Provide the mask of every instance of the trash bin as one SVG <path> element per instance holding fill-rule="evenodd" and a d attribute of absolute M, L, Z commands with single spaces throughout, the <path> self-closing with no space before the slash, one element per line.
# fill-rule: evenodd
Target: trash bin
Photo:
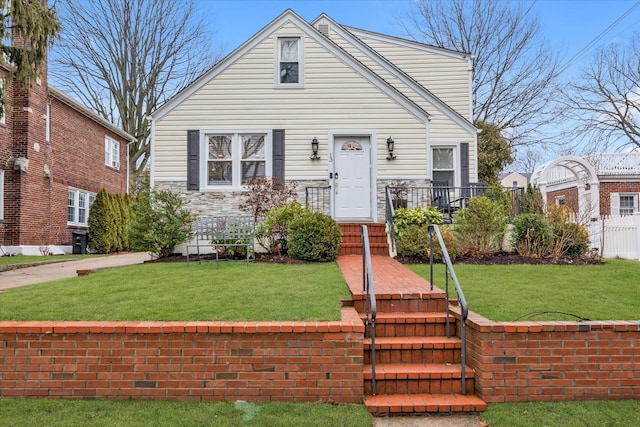
<path fill-rule="evenodd" d="M 88 236 L 86 232 L 72 232 L 73 240 L 73 249 L 72 254 L 87 254 Z"/>

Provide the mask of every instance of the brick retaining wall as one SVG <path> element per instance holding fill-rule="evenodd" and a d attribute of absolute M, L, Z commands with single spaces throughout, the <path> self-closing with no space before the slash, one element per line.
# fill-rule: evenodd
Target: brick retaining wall
<path fill-rule="evenodd" d="M 346 403 L 363 402 L 363 340 L 364 326 L 352 306 L 342 308 L 342 321 L 332 322 L 18 322 L 0 321 L 0 397 L 51 397 L 223 401 L 247 400 L 254 401 L 288 401 L 292 402 L 327 401 Z"/>
<path fill-rule="evenodd" d="M 555 401 L 601 399 L 640 399 L 640 321 L 550 322 L 532 322 L 496 323 L 471 312 L 467 322 L 467 364 L 475 370 L 476 392 L 486 403 L 536 401 Z"/>

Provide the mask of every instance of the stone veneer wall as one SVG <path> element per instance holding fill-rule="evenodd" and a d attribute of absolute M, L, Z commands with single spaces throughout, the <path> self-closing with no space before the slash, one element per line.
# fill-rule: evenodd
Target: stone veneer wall
<path fill-rule="evenodd" d="M 94 398 L 215 401 L 281 401 L 294 402 L 327 401 L 342 403 L 360 403 L 363 398 L 363 342 L 364 326 L 353 306 L 342 308 L 342 320 L 331 322 L 22 322 L 0 321 L 0 397 Z"/>
<path fill-rule="evenodd" d="M 211 192 L 187 191 L 185 182 L 155 182 L 155 188 L 161 190 L 169 190 L 181 193 L 188 202 L 187 208 L 197 215 L 207 215 L 222 216 L 246 214 L 239 207 L 243 198 L 242 191 L 222 192 Z M 385 190 L 387 185 L 393 186 L 424 187 L 430 185 L 428 180 L 410 180 L 378 179 L 376 192 L 377 222 L 385 222 L 385 207 L 386 199 Z M 329 180 L 297 180 L 297 200 L 304 205 L 306 197 L 305 190 L 308 187 L 329 187 Z M 324 199 L 316 210 L 329 214 L 328 199 Z M 327 189 L 324 195 L 329 196 Z"/>

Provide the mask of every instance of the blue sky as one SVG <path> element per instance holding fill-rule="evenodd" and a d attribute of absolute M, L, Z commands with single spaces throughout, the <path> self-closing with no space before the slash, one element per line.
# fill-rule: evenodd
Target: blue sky
<path fill-rule="evenodd" d="M 289 7 L 308 22 L 312 20 L 322 13 L 326 13 L 341 24 L 401 37 L 406 36 L 397 21 L 408 14 L 412 7 L 410 0 L 290 0 L 286 1 L 272 0 L 196 0 L 198 6 L 211 25 L 214 31 L 211 43 L 225 55 L 240 45 Z M 537 0 L 533 6 L 540 19 L 544 36 L 553 47 L 562 51 L 566 61 L 587 45 L 635 4 L 638 0 Z M 589 52 L 617 38 L 628 36 L 633 30 L 640 29 L 640 6 L 621 21 L 598 43 Z"/>

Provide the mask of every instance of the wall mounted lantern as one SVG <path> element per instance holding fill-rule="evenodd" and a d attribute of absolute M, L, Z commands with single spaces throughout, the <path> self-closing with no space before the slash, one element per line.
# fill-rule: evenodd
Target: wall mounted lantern
<path fill-rule="evenodd" d="M 387 160 L 392 160 L 396 159 L 396 157 L 393 153 L 394 149 L 394 141 L 390 136 L 386 141 L 389 155 L 387 156 Z"/>
<path fill-rule="evenodd" d="M 313 153 L 310 157 L 311 160 L 318 160 L 320 159 L 320 155 L 319 157 L 318 154 L 319 143 L 316 137 L 314 137 L 311 142 L 312 152 Z"/>

